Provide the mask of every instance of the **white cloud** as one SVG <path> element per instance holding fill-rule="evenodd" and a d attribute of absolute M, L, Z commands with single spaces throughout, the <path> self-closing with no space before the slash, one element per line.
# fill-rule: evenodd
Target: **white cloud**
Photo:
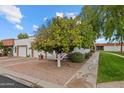
<path fill-rule="evenodd" d="M 56 17 L 59 17 L 63 18 L 64 17 L 64 13 L 62 12 L 56 12 Z"/>
<path fill-rule="evenodd" d="M 46 16 L 43 20 L 44 22 L 48 21 L 48 18 Z"/>
<path fill-rule="evenodd" d="M 23 17 L 22 12 L 21 14 L 20 8 L 17 7 L 12 5 L 1 5 L 0 8 L 0 15 L 1 15 L 9 22 L 15 25 L 15 27 L 19 30 L 23 30 L 23 27 L 20 25 L 18 24 L 20 24 Z"/>
<path fill-rule="evenodd" d="M 16 28 L 19 30 L 23 30 L 23 27 L 20 25 L 16 24 Z"/>
<path fill-rule="evenodd" d="M 1 5 L 0 8 L 0 14 L 6 17 L 5 18 L 5 19 L 14 24 L 22 23 L 21 22 L 21 18 L 22 20 L 23 16 L 20 10 L 21 9 L 15 6 L 7 5 L 2 6 L 4 5 Z"/>
<path fill-rule="evenodd" d="M 35 25 L 33 25 L 33 30 L 36 31 L 38 30 L 39 26 Z"/>
<path fill-rule="evenodd" d="M 67 12 L 66 15 L 68 18 L 73 18 L 73 19 L 77 16 L 77 12 Z"/>
<path fill-rule="evenodd" d="M 29 36 L 33 36 L 33 34 L 28 34 Z"/>
<path fill-rule="evenodd" d="M 64 14 L 63 12 L 56 12 L 56 16 L 59 17 L 63 18 L 65 16 L 69 18 L 73 18 L 74 19 L 77 15 L 79 13 L 75 12 L 68 12 Z"/>

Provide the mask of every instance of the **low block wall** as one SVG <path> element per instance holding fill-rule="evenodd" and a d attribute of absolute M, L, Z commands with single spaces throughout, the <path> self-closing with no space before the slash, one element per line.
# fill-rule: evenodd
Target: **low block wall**
<path fill-rule="evenodd" d="M 104 51 L 120 51 L 121 47 L 122 46 L 104 46 Z M 124 45 L 123 47 L 123 52 L 124 50 Z"/>

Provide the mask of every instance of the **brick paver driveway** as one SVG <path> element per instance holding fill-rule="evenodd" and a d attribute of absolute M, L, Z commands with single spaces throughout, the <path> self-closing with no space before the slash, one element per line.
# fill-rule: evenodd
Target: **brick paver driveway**
<path fill-rule="evenodd" d="M 82 63 L 76 63 L 66 62 L 62 62 L 62 66 L 61 68 L 57 68 L 56 63 L 56 61 L 49 61 L 41 60 L 30 58 L 13 57 L 0 57 L 0 67 L 3 67 L 11 71 L 17 72 L 18 73 L 26 75 L 42 80 L 53 83 L 61 85 L 64 85 L 76 72 L 82 65 Z"/>
<path fill-rule="evenodd" d="M 13 65 L 25 63 L 26 62 L 31 62 L 29 61 L 33 59 L 28 58 L 18 57 L 0 57 L 0 66 L 5 67 Z"/>

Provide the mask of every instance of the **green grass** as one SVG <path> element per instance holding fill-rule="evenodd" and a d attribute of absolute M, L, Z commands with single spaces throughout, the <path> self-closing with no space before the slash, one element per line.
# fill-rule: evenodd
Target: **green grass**
<path fill-rule="evenodd" d="M 123 53 L 119 52 L 110 52 L 113 53 L 118 54 L 124 56 L 124 51 Z"/>
<path fill-rule="evenodd" d="M 99 64 L 98 73 L 97 81 L 98 83 L 107 82 L 116 81 L 120 81 L 124 80 L 124 58 L 119 57 L 114 55 L 108 54 L 105 52 L 100 52 Z"/>

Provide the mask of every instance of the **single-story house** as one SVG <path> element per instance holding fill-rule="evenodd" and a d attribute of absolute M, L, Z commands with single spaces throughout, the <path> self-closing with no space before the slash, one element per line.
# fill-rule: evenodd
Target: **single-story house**
<path fill-rule="evenodd" d="M 39 52 L 31 48 L 31 43 L 34 41 L 35 37 L 31 37 L 27 39 L 15 39 L 14 42 L 13 56 L 28 57 L 34 57 L 38 58 L 40 54 L 44 56 L 45 58 L 45 55 L 47 55 L 47 58 L 50 59 L 56 59 L 56 54 L 54 50 L 52 53 L 48 53 L 47 51 L 47 54 L 44 53 L 46 52 L 43 51 Z M 81 52 L 83 54 L 90 52 L 90 49 L 86 49 L 82 48 L 78 49 L 80 48 L 73 48 L 75 49 L 71 52 Z"/>
<path fill-rule="evenodd" d="M 96 48 L 96 50 L 100 50 L 109 51 L 120 51 L 121 45 L 120 43 L 98 43 L 100 44 L 95 44 Z M 123 47 L 122 48 L 124 52 L 124 42 L 123 44 Z"/>
<path fill-rule="evenodd" d="M 27 39 L 8 39 L 2 40 L 4 47 L 11 48 L 12 49 L 11 54 L 11 55 L 15 56 L 24 57 L 33 57 L 37 58 L 40 56 L 38 55 L 43 55 L 44 59 L 45 58 L 47 54 L 47 59 L 56 59 L 56 54 L 54 50 L 52 53 L 49 53 L 44 51 L 38 52 L 38 51 L 33 49 L 31 46 L 32 42 L 34 41 L 35 37 L 31 37 Z M 90 52 L 90 49 L 78 48 L 73 48 L 75 49 L 71 52 L 81 52 L 83 54 Z"/>
<path fill-rule="evenodd" d="M 39 52 L 35 50 L 31 47 L 31 45 L 35 38 L 33 37 L 31 37 L 27 39 L 15 39 L 14 42 L 15 43 L 13 51 L 13 56 L 27 57 L 34 57 L 38 58 L 40 54 L 44 56 L 45 58 L 45 54 L 46 55 L 44 51 Z M 52 59 L 56 58 L 56 56 L 55 52 L 51 53 L 47 53 L 47 57 L 48 59 Z"/>

